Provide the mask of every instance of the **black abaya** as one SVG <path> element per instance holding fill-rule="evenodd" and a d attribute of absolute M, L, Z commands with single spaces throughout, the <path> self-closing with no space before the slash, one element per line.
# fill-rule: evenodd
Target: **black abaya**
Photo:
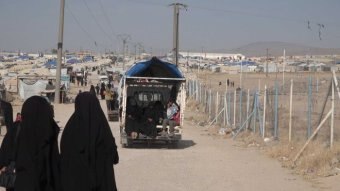
<path fill-rule="evenodd" d="M 60 191 L 61 189 L 59 166 L 59 157 L 57 140 L 59 129 L 53 118 L 53 115 L 51 105 L 43 98 L 39 96 L 32 96 L 25 101 L 22 108 L 22 117 L 21 128 L 18 136 L 16 158 L 16 166 L 17 176 L 14 191 Z"/>
<path fill-rule="evenodd" d="M 1 167 L 9 165 L 10 161 L 13 160 L 14 160 L 12 154 L 13 156 L 14 138 L 15 131 L 13 131 L 13 110 L 11 104 L 2 100 L 0 100 L 0 108 L 2 112 L 4 117 L 4 121 L 6 126 L 7 131 L 2 142 L 0 150 L 0 169 Z"/>
<path fill-rule="evenodd" d="M 95 95 L 88 92 L 85 92 L 78 95 L 75 102 L 75 111 L 65 126 L 61 141 L 61 167 L 63 191 L 110 191 L 117 190 L 114 175 L 113 164 L 117 164 L 119 160 L 115 141 L 106 118 Z"/>
<path fill-rule="evenodd" d="M 92 85 L 91 84 L 90 91 L 88 91 L 94 95 L 96 95 L 96 91 L 94 86 Z"/>

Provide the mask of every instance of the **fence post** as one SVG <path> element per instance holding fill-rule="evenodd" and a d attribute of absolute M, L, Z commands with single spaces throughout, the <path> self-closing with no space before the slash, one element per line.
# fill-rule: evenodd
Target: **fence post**
<path fill-rule="evenodd" d="M 196 99 L 194 100 L 198 101 L 198 80 L 196 80 L 196 84 L 195 88 L 196 96 L 195 95 Z"/>
<path fill-rule="evenodd" d="M 209 111 L 208 110 L 208 100 L 207 91 L 205 87 L 204 91 L 205 95 L 204 98 L 204 102 L 203 102 L 205 106 L 205 112 Z"/>
<path fill-rule="evenodd" d="M 263 133 L 263 121 L 262 123 L 263 115 L 261 119 L 260 104 L 260 94 L 258 95 L 257 104 L 257 111 L 258 117 L 257 115 L 259 122 L 259 129 L 260 137 Z"/>
<path fill-rule="evenodd" d="M 258 91 L 256 91 L 254 95 L 254 102 L 253 106 L 254 105 L 253 109 L 254 109 L 253 126 L 254 135 L 256 132 L 256 121 L 257 117 L 256 119 L 257 113 L 257 103 L 258 95 Z"/>
<path fill-rule="evenodd" d="M 311 135 L 311 117 L 312 101 L 312 84 L 311 86 L 312 81 L 311 77 L 309 77 L 308 84 L 308 105 L 307 120 L 307 137 L 308 139 Z"/>
<path fill-rule="evenodd" d="M 200 82 L 199 87 L 199 103 L 201 103 L 202 99 L 202 85 Z"/>
<path fill-rule="evenodd" d="M 225 127 L 228 123 L 229 126 L 228 115 L 229 110 L 228 112 L 227 97 L 227 90 L 228 92 L 227 79 L 226 81 L 226 89 L 224 99 L 224 111 L 225 109 L 224 113 L 225 111 L 224 116 L 224 125 Z"/>
<path fill-rule="evenodd" d="M 212 110 L 211 106 L 212 102 L 211 104 L 212 100 L 212 91 L 210 88 L 209 93 L 209 121 L 211 118 L 211 108 Z"/>
<path fill-rule="evenodd" d="M 309 143 L 315 136 L 319 130 L 320 130 L 322 126 L 325 122 L 330 116 L 332 113 L 332 111 L 330 110 L 325 117 L 321 122 L 314 132 L 309 138 L 305 144 L 298 153 L 293 160 L 294 164 L 304 150 Z"/>
<path fill-rule="evenodd" d="M 234 92 L 234 114 L 233 112 L 234 116 L 233 121 L 233 126 L 236 127 L 236 89 Z"/>
<path fill-rule="evenodd" d="M 265 84 L 264 96 L 264 100 L 263 105 L 264 103 L 263 114 L 263 130 L 262 134 L 263 132 L 262 136 L 264 139 L 265 135 L 265 131 L 266 119 L 266 99 L 267 91 L 267 87 Z"/>
<path fill-rule="evenodd" d="M 216 123 L 218 123 L 218 116 L 219 102 L 219 93 L 217 90 L 216 95 L 216 106 L 215 111 Z"/>
<path fill-rule="evenodd" d="M 224 108 L 223 122 L 224 127 L 226 127 L 226 116 L 227 112 L 226 107 L 227 109 L 226 104 L 226 92 L 224 96 L 221 96 L 222 99 L 223 97 L 223 110 Z"/>
<path fill-rule="evenodd" d="M 291 142 L 292 125 L 292 108 L 293 92 L 293 79 L 291 79 L 290 94 L 290 104 L 289 119 L 289 142 Z"/>
<path fill-rule="evenodd" d="M 247 95 L 247 115 L 246 116 L 248 120 L 249 114 L 249 99 L 250 97 L 249 90 L 248 88 Z M 246 129 L 248 129 L 248 125 L 249 123 L 246 124 Z"/>
<path fill-rule="evenodd" d="M 277 140 L 278 136 L 278 84 L 276 80 L 275 83 L 275 104 L 274 119 L 275 120 L 274 125 L 274 138 L 276 138 Z"/>
<path fill-rule="evenodd" d="M 240 99 L 239 108 L 239 113 L 240 117 L 239 115 L 239 122 L 241 126 L 242 124 L 242 93 L 243 95 L 242 91 L 243 92 L 241 88 L 240 90 L 240 97 L 239 95 Z"/>
<path fill-rule="evenodd" d="M 200 96 L 201 91 L 201 87 L 199 82 L 197 85 L 197 102 L 201 101 L 200 100 L 201 94 Z"/>
<path fill-rule="evenodd" d="M 332 80 L 332 104 L 331 108 L 332 112 L 331 117 L 331 123 L 330 138 L 330 146 L 331 150 L 333 148 L 334 132 L 334 83 Z"/>
<path fill-rule="evenodd" d="M 231 93 L 229 90 L 228 95 L 228 104 L 227 102 L 228 109 L 227 107 L 228 111 L 228 116 L 227 121 L 228 119 L 228 124 L 231 124 Z"/>

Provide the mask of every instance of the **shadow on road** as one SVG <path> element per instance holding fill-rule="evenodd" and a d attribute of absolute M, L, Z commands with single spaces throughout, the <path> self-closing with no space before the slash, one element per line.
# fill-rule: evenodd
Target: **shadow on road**
<path fill-rule="evenodd" d="M 135 142 L 131 145 L 128 146 L 130 147 L 126 147 L 124 148 L 133 149 L 185 149 L 196 145 L 196 143 L 194 141 L 190 140 L 179 140 L 178 142 L 174 142 L 156 141 L 152 141 L 148 142 L 144 141 L 139 142 Z"/>

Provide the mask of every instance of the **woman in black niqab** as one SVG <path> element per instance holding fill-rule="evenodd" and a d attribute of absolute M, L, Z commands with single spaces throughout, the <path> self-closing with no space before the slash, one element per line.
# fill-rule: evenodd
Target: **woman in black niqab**
<path fill-rule="evenodd" d="M 90 91 L 88 91 L 94 95 L 96 95 L 96 91 L 94 86 L 92 85 L 91 84 Z"/>
<path fill-rule="evenodd" d="M 14 190 L 17 191 L 60 191 L 61 185 L 59 167 L 59 156 L 57 139 L 59 131 L 59 128 L 53 118 L 52 106 L 47 101 L 47 100 L 39 96 L 32 96 L 25 101 L 22 108 L 22 120 L 20 124 L 20 130 L 18 135 L 16 155 L 16 169 L 17 175 Z"/>
<path fill-rule="evenodd" d="M 85 92 L 78 95 L 75 102 L 75 111 L 65 126 L 61 141 L 61 169 L 62 185 L 63 191 L 112 191 L 117 190 L 114 175 L 113 165 L 118 163 L 119 159 L 116 146 L 115 141 L 106 118 L 96 96 L 88 92 Z"/>
<path fill-rule="evenodd" d="M 13 123 L 13 112 L 12 105 L 6 101 L 0 100 L 0 110 L 3 115 L 5 124 L 7 130 L 0 147 L 0 169 L 3 170 L 13 161 L 15 160 L 14 157 L 14 140 L 16 133 L 16 127 Z M 5 189 L 8 191 L 12 191 L 14 189 Z"/>

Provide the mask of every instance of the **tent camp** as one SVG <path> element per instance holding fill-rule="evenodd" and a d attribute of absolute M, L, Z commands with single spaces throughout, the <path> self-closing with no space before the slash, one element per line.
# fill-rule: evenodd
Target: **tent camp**
<path fill-rule="evenodd" d="M 56 68 L 57 64 L 57 61 L 55 59 L 51 59 L 47 61 L 44 65 L 46 68 Z"/>

